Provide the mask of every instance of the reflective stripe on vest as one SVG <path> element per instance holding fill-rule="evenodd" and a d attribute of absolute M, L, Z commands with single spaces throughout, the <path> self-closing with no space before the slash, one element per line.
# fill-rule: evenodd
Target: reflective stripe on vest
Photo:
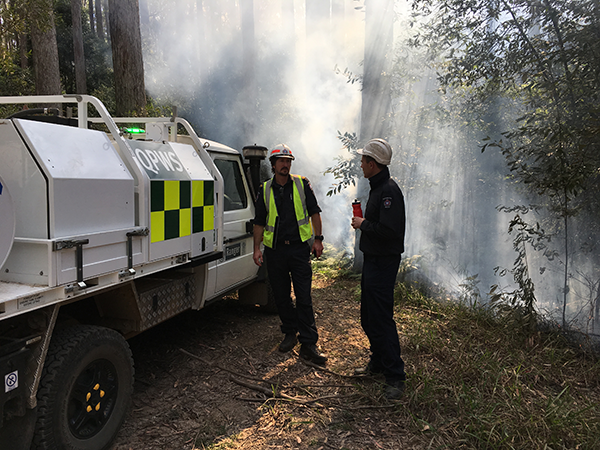
<path fill-rule="evenodd" d="M 306 197 L 303 184 L 303 180 L 300 176 L 290 174 L 293 181 L 293 203 L 301 240 L 303 242 L 309 240 L 312 236 L 312 231 L 306 205 Z M 264 230 L 263 239 L 264 245 L 273 249 L 273 244 L 276 220 L 278 215 L 272 188 L 272 178 L 265 183 L 263 191 L 265 204 L 267 211 L 267 223 Z"/>

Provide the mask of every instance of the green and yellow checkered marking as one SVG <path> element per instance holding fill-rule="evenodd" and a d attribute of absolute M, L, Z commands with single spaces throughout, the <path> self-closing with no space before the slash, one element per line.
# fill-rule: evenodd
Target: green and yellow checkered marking
<path fill-rule="evenodd" d="M 214 181 L 192 180 L 151 180 L 150 193 L 150 234 L 152 243 L 187 236 L 191 234 L 214 229 Z"/>

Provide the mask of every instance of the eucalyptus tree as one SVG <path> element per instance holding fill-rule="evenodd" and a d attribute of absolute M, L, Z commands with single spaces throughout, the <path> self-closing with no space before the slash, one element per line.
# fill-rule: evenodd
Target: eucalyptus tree
<path fill-rule="evenodd" d="M 365 44 L 362 85 L 362 99 L 360 139 L 365 142 L 374 137 L 387 137 L 389 123 L 388 118 L 391 100 L 390 83 L 390 71 L 392 63 L 394 12 L 394 2 L 390 0 L 365 0 Z"/>
<path fill-rule="evenodd" d="M 105 39 L 104 27 L 103 12 L 103 4 L 102 0 L 96 0 L 95 7 L 95 14 L 96 24 L 95 28 L 98 36 L 101 40 Z"/>
<path fill-rule="evenodd" d="M 503 109 L 502 133 L 489 139 L 481 148 L 497 147 L 504 156 L 514 182 L 527 188 L 537 208 L 542 207 L 550 220 L 538 226 L 527 225 L 520 215 L 533 205 L 504 205 L 517 213 L 511 225 L 522 231 L 516 237 L 521 243 L 530 242 L 543 249 L 550 258 L 557 256 L 547 242 L 552 236 L 562 236 L 563 297 L 562 302 L 562 322 L 566 324 L 565 314 L 571 278 L 574 273 L 569 266 L 573 256 L 573 246 L 578 252 L 595 247 L 598 235 L 598 193 L 600 158 L 600 106 L 598 102 L 600 87 L 600 50 L 597 44 L 600 33 L 600 4 L 595 0 L 561 1 L 553 0 L 413 0 L 415 15 L 425 16 L 428 22 L 414 38 L 412 44 L 428 46 L 432 63 L 436 64 L 442 88 L 450 90 L 460 89 L 467 93 L 470 105 L 483 104 Z M 515 264 L 515 279 L 532 304 L 533 287 L 520 257 Z M 572 232 L 572 219 L 576 217 L 589 219 L 588 227 L 579 226 Z"/>
<path fill-rule="evenodd" d="M 94 8 L 94 4 L 93 0 L 88 0 L 88 10 L 89 22 L 91 33 L 95 35 L 95 29 Z"/>
<path fill-rule="evenodd" d="M 144 78 L 144 72 L 141 39 L 139 8 L 137 0 L 109 0 L 109 24 L 115 82 L 116 115 L 126 115 L 131 113 L 144 114 L 146 105 L 146 96 Z"/>
<path fill-rule="evenodd" d="M 71 0 L 72 30 L 72 34 L 74 54 L 74 61 L 76 84 L 76 93 L 81 94 L 87 94 L 87 89 L 84 48 L 82 25 L 81 0 Z"/>

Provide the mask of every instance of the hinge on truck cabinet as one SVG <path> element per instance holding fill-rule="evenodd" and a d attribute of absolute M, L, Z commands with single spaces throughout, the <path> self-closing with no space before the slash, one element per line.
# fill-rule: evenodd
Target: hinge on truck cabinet
<path fill-rule="evenodd" d="M 133 253 L 132 238 L 139 236 L 149 236 L 149 228 L 139 228 L 141 229 L 134 230 L 126 233 L 127 239 L 127 247 L 128 267 L 127 271 L 121 272 L 118 276 L 123 277 L 133 275 L 137 272 L 133 268 Z"/>
<path fill-rule="evenodd" d="M 59 251 L 65 249 L 75 248 L 76 252 L 77 283 L 80 289 L 83 289 L 87 287 L 86 283 L 83 280 L 83 245 L 88 244 L 90 239 L 82 239 L 78 240 L 53 241 L 53 251 Z"/>

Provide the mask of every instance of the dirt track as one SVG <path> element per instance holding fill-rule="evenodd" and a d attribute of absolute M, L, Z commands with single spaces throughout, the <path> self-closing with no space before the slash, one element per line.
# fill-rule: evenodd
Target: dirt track
<path fill-rule="evenodd" d="M 298 358 L 298 346 L 292 353 L 282 354 L 276 350 L 281 337 L 278 316 L 265 314 L 255 308 L 239 305 L 235 299 L 226 299 L 200 311 L 182 315 L 130 341 L 136 363 L 136 379 L 132 410 L 118 437 L 114 450 L 229 449 L 394 449 L 423 448 L 422 442 L 410 442 L 400 419 L 403 401 L 391 406 L 381 398 L 381 386 L 378 380 L 346 378 L 310 367 Z M 316 275 L 313 284 L 313 296 L 322 349 L 329 357 L 328 368 L 339 374 L 352 374 L 353 368 L 365 365 L 367 358 L 367 342 L 360 327 L 355 289 L 358 281 L 344 280 L 330 281 Z M 257 390 L 242 385 L 234 380 L 268 389 L 293 398 L 292 400 L 270 399 Z M 214 365 L 209 365 L 181 351 L 193 354 Z M 257 381 L 269 378 L 272 384 Z"/>

